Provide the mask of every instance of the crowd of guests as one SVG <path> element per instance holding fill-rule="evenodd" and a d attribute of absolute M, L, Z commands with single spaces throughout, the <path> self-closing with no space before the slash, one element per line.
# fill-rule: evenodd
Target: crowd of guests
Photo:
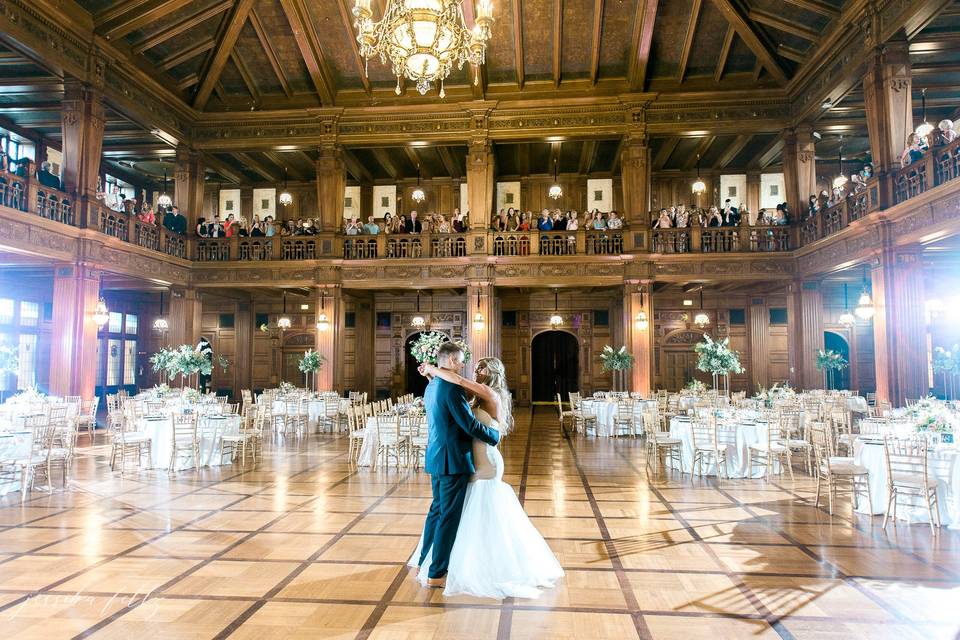
<path fill-rule="evenodd" d="M 361 223 L 359 217 L 354 217 L 344 222 L 343 232 L 348 235 L 408 234 L 431 233 L 461 233 L 469 230 L 468 213 L 462 213 L 456 207 L 450 216 L 440 213 L 429 213 L 422 217 L 415 210 L 410 212 L 409 216 L 401 214 L 395 215 L 387 211 L 382 220 L 378 220 L 373 216 L 369 216 L 366 223 Z"/>
<path fill-rule="evenodd" d="M 11 173 L 22 178 L 36 179 L 39 184 L 46 187 L 59 190 L 63 189 L 60 177 L 55 174 L 51 171 L 52 166 L 50 162 L 46 161 L 41 162 L 39 170 L 37 168 L 36 163 L 27 157 L 23 157 L 15 160 L 10 158 L 5 151 L 0 150 L 0 171 Z"/>
<path fill-rule="evenodd" d="M 537 218 L 531 211 L 522 212 L 513 208 L 500 210 L 493 220 L 492 229 L 499 232 L 511 232 L 536 230 L 541 231 L 558 231 L 565 230 L 570 231 L 582 229 L 591 230 L 622 229 L 624 225 L 623 220 L 615 210 L 605 214 L 596 209 L 592 211 L 585 212 L 582 219 L 576 210 L 561 211 L 560 209 L 550 210 L 544 207 Z"/>
<path fill-rule="evenodd" d="M 684 203 L 661 209 L 652 215 L 652 225 L 654 229 L 673 228 L 686 228 L 696 224 L 701 227 L 728 227 L 744 225 L 765 225 L 769 226 L 788 225 L 791 220 L 791 210 L 787 203 L 779 203 L 774 209 L 762 208 L 754 215 L 743 206 L 734 206 L 731 199 L 726 199 L 722 206 L 712 205 L 705 209 L 688 209 Z"/>
<path fill-rule="evenodd" d="M 922 137 L 915 133 L 909 134 L 905 147 L 900 158 L 901 167 L 905 167 L 922 158 L 925 152 L 932 148 L 943 146 L 956 140 L 958 134 L 955 130 L 953 121 L 944 118 L 928 135 Z"/>

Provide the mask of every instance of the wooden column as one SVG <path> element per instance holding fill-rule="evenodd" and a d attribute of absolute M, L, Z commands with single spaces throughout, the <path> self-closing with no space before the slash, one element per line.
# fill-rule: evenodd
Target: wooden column
<path fill-rule="evenodd" d="M 355 391 L 368 393 L 368 398 L 373 398 L 375 394 L 375 307 L 373 294 L 368 293 L 354 294 L 354 308 L 355 318 L 354 335 L 355 339 L 354 368 Z"/>
<path fill-rule="evenodd" d="M 316 163 L 317 185 L 317 200 L 321 221 L 321 230 L 327 232 L 336 231 L 343 217 L 343 212 L 346 178 L 346 172 L 341 149 L 338 145 L 324 145 L 319 148 L 319 157 Z"/>
<path fill-rule="evenodd" d="M 769 363 L 769 311 L 765 298 L 751 298 L 749 310 L 749 321 L 748 325 L 751 360 L 747 372 L 750 382 L 750 389 L 752 393 L 759 391 L 756 386 L 770 387 L 768 361 Z"/>
<path fill-rule="evenodd" d="M 253 301 L 252 299 L 238 301 L 236 313 L 235 336 L 235 360 L 233 364 L 235 375 L 236 392 L 245 389 L 252 389 L 253 349 L 255 316 Z"/>
<path fill-rule="evenodd" d="M 360 184 L 360 211 L 361 219 L 364 223 L 369 216 L 373 215 L 373 184 Z"/>
<path fill-rule="evenodd" d="M 202 215 L 204 195 L 204 170 L 201 153 L 184 145 L 179 145 L 176 150 L 176 163 L 174 175 L 175 187 L 174 202 L 181 212 L 187 219 L 188 232 L 194 229 L 198 220 Z"/>
<path fill-rule="evenodd" d="M 92 317 L 99 299 L 99 291 L 102 272 L 85 265 L 79 264 L 55 268 L 53 298 L 53 316 L 50 357 L 50 393 L 54 395 L 79 395 L 84 399 L 91 399 L 96 391 L 98 328 Z"/>
<path fill-rule="evenodd" d="M 653 300 L 649 292 L 652 287 L 652 281 L 633 280 L 627 282 L 624 286 L 623 320 L 625 343 L 635 359 L 628 378 L 628 385 L 631 391 L 640 392 L 645 398 L 654 390 L 655 382 Z M 637 315 L 642 311 L 646 313 L 648 324 L 647 328 L 641 329 L 636 326 Z"/>
<path fill-rule="evenodd" d="M 199 340 L 201 331 L 201 313 L 202 307 L 198 292 L 194 289 L 171 289 L 168 318 L 170 345 L 175 347 L 184 344 L 196 345 Z"/>
<path fill-rule="evenodd" d="M 651 184 L 650 161 L 650 151 L 645 138 L 636 138 L 626 142 L 621 155 L 622 182 L 624 209 L 623 217 L 631 224 L 649 225 L 650 198 Z"/>
<path fill-rule="evenodd" d="M 893 40 L 886 43 L 875 51 L 869 63 L 863 81 L 864 97 L 872 159 L 877 173 L 882 174 L 899 167 L 899 157 L 905 146 L 907 137 L 913 130 L 912 107 L 912 83 L 908 44 L 907 40 Z"/>
<path fill-rule="evenodd" d="M 494 158 L 491 145 L 488 141 L 470 143 L 467 159 L 467 200 L 469 208 L 469 223 L 471 229 L 488 229 L 491 220 L 494 198 Z"/>
<path fill-rule="evenodd" d="M 802 387 L 802 358 L 801 353 L 803 341 L 802 324 L 802 305 L 799 281 L 793 281 L 788 287 L 786 300 L 788 319 L 787 325 L 788 341 L 789 384 L 796 389 Z"/>
<path fill-rule="evenodd" d="M 872 295 L 875 311 L 873 319 L 877 397 L 889 401 L 895 406 L 903 406 L 906 398 L 915 399 L 925 396 L 929 390 L 927 374 L 927 349 L 925 311 L 925 298 L 920 247 L 915 247 L 905 250 L 886 247 L 871 272 Z"/>
<path fill-rule="evenodd" d="M 500 357 L 498 338 L 500 330 L 500 319 L 496 311 L 495 290 L 491 282 L 484 281 L 470 282 L 467 288 L 467 304 L 470 341 L 470 346 L 472 353 L 472 361 L 467 365 L 472 368 L 479 359 L 490 357 Z M 478 313 L 482 314 L 483 322 L 479 327 L 474 324 Z"/>
<path fill-rule="evenodd" d="M 802 386 L 806 389 L 824 388 L 824 377 L 822 372 L 816 369 L 816 353 L 823 348 L 823 306 L 821 286 L 820 281 L 804 281 L 800 283 L 801 341 L 801 349 L 799 353 L 798 365 L 802 372 Z"/>
<path fill-rule="evenodd" d="M 813 127 L 809 125 L 801 125 L 795 129 L 796 144 L 795 148 L 796 156 L 795 168 L 797 177 L 798 200 L 796 202 L 788 201 L 793 211 L 799 215 L 805 209 L 810 195 L 817 195 L 817 184 L 815 154 L 815 139 L 813 135 Z"/>
<path fill-rule="evenodd" d="M 62 131 L 62 165 L 63 187 L 68 193 L 75 194 L 78 200 L 76 208 L 80 227 L 97 227 L 99 222 L 90 210 L 96 202 L 97 181 L 99 176 L 105 121 L 105 111 L 101 94 L 90 86 L 73 79 L 64 80 L 64 96 L 61 113 Z"/>
<path fill-rule="evenodd" d="M 783 159 L 784 189 L 784 201 L 788 202 L 793 211 L 798 211 L 797 206 L 800 201 L 800 187 L 798 179 L 799 174 L 798 161 L 798 152 L 797 137 L 795 133 L 792 129 L 785 129 L 782 134 L 784 141 L 783 151 L 782 155 Z"/>
<path fill-rule="evenodd" d="M 761 173 L 758 171 L 751 171 L 746 174 L 746 204 L 747 208 L 754 217 L 753 222 L 755 222 L 759 213 L 761 200 Z"/>
<path fill-rule="evenodd" d="M 325 360 L 323 365 L 317 376 L 317 388 L 321 390 L 335 390 L 342 393 L 342 379 L 343 365 L 342 361 L 343 343 L 344 309 L 341 286 L 334 284 L 321 284 L 316 287 L 315 298 L 316 308 L 319 309 L 323 306 L 328 317 L 330 327 L 325 331 L 315 331 L 315 349 Z"/>

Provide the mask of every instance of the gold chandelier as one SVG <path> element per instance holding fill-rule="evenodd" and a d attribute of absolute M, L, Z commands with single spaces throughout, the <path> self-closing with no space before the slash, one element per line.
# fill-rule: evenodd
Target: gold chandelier
<path fill-rule="evenodd" d="M 389 0 L 382 19 L 378 22 L 372 20 L 371 0 L 355 0 L 353 11 L 360 52 L 366 62 L 378 54 L 382 63 L 389 61 L 397 81 L 396 94 L 401 94 L 400 79 L 405 77 L 414 82 L 421 96 L 429 91 L 433 82 L 440 82 L 440 98 L 446 97 L 442 84 L 455 65 L 460 70 L 466 61 L 475 66 L 474 83 L 479 82 L 479 66 L 484 63 L 486 44 L 490 37 L 493 21 L 491 0 L 478 0 L 473 30 L 467 28 L 461 6 L 461 0 Z"/>

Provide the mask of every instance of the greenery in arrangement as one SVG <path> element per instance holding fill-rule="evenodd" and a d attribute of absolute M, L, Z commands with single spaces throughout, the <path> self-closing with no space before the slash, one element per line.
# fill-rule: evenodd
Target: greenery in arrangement
<path fill-rule="evenodd" d="M 195 375 L 208 376 L 212 374 L 214 364 L 211 350 L 209 346 L 201 346 L 181 345 L 177 347 L 164 347 L 152 355 L 149 360 L 155 372 L 163 371 L 168 380 L 177 378 L 179 376 L 186 380 Z M 223 355 L 218 355 L 216 358 L 217 364 L 225 373 L 229 366 L 229 362 Z"/>
<path fill-rule="evenodd" d="M 19 370 L 19 352 L 17 348 L 12 346 L 4 345 L 0 347 L 0 374 L 11 373 L 16 374 Z"/>
<path fill-rule="evenodd" d="M 299 363 L 299 371 L 306 373 L 315 373 L 321 369 L 324 362 L 326 359 L 317 352 L 312 350 L 308 350 L 304 354 Z"/>
<path fill-rule="evenodd" d="M 420 363 L 426 362 L 433 365 L 437 365 L 437 357 L 438 351 L 441 345 L 451 339 L 443 332 L 425 332 L 420 334 L 417 340 L 410 348 L 411 355 Z M 471 353 L 464 342 L 459 340 L 454 342 L 464 351 L 464 359 L 469 361 Z"/>
<path fill-rule="evenodd" d="M 759 400 L 763 401 L 767 406 L 771 406 L 776 401 L 796 395 L 795 392 L 788 383 L 781 384 L 776 382 L 769 390 L 756 383 L 760 390 L 754 397 Z"/>
<path fill-rule="evenodd" d="M 932 356 L 932 369 L 934 374 L 938 374 L 943 376 L 946 399 L 953 399 L 955 396 L 957 377 L 960 376 L 960 345 L 954 345 L 952 349 L 945 349 L 939 346 L 934 348 Z"/>
<path fill-rule="evenodd" d="M 618 351 L 609 345 L 605 345 L 600 355 L 603 371 L 624 371 L 632 368 L 634 361 L 634 357 L 626 351 L 626 347 L 622 346 Z"/>
<path fill-rule="evenodd" d="M 929 396 L 919 400 L 906 410 L 906 415 L 916 420 L 916 428 L 917 432 L 953 433 L 957 430 L 959 417 L 949 409 L 947 405 L 933 396 Z"/>
<path fill-rule="evenodd" d="M 816 368 L 821 371 L 841 370 L 847 368 L 849 363 L 840 353 L 832 350 L 821 350 L 817 351 L 816 362 Z"/>
<path fill-rule="evenodd" d="M 695 350 L 699 355 L 697 366 L 698 370 L 709 373 L 715 376 L 733 373 L 743 373 L 744 369 L 741 364 L 739 352 L 729 349 L 729 337 L 719 341 L 712 340 L 709 335 L 704 335 L 704 341 L 696 345 Z"/>
<path fill-rule="evenodd" d="M 293 391 L 297 388 L 294 384 L 284 381 L 279 384 L 279 390 L 283 393 L 289 393 Z"/>
<path fill-rule="evenodd" d="M 705 393 L 707 389 L 706 384 L 699 380 L 693 379 L 687 384 L 686 389 L 695 393 L 696 394 L 701 394 Z"/>

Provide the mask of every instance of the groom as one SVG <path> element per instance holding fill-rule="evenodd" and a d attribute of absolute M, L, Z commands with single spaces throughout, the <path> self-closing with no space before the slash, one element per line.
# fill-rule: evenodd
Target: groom
<path fill-rule="evenodd" d="M 428 425 L 428 442 L 425 458 L 425 470 L 431 475 L 433 499 L 424 526 L 422 551 L 417 565 L 422 565 L 428 551 L 432 548 L 432 561 L 428 574 L 428 586 L 441 588 L 445 586 L 449 558 L 458 529 L 468 482 L 475 470 L 472 455 L 472 440 L 476 438 L 491 445 L 497 445 L 500 433 L 482 425 L 474 416 L 466 400 L 463 388 L 435 377 L 427 386 L 424 396 Z M 453 342 L 445 342 L 438 349 L 438 367 L 458 373 L 464 365 L 464 351 Z"/>

